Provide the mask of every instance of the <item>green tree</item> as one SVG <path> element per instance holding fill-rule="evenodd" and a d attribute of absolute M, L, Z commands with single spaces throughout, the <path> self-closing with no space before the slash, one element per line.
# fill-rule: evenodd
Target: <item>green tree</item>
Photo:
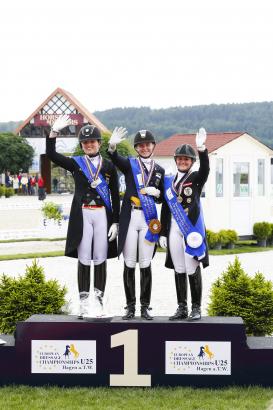
<path fill-rule="evenodd" d="M 32 163 L 34 155 L 34 150 L 28 143 L 26 139 L 16 135 L 12 133 L 0 133 L 0 172 L 3 172 L 7 170 L 11 172 L 11 174 L 16 174 L 20 171 L 27 172 Z"/>
<path fill-rule="evenodd" d="M 62 309 L 66 303 L 65 296 L 67 292 L 66 288 L 61 286 L 56 280 L 46 280 L 43 267 L 38 265 L 35 259 L 30 266 L 26 267 L 25 275 L 15 278 L 2 274 L 0 278 L 0 331 L 4 333 L 11 333 L 15 330 L 17 322 L 25 320 L 34 314 L 58 314 L 62 313 Z"/>
<path fill-rule="evenodd" d="M 211 289 L 210 300 L 207 313 L 211 316 L 239 316 L 243 319 L 246 329 L 247 334 L 256 336 L 261 335 L 270 335 L 273 331 L 273 283 L 269 280 L 267 281 L 261 273 L 257 272 L 253 278 L 246 274 L 241 266 L 239 259 L 236 257 L 233 264 L 229 264 L 227 269 L 213 284 Z"/>
<path fill-rule="evenodd" d="M 120 155 L 125 156 L 134 155 L 135 151 L 131 145 L 128 141 L 124 141 L 118 145 L 118 151 Z M 100 152 L 103 158 L 109 159 L 109 157 L 106 151 L 107 151 L 109 140 L 111 135 L 107 133 L 103 133 L 102 136 L 102 144 L 100 150 Z M 78 156 L 80 156 L 84 154 L 79 144 L 78 144 L 75 149 L 73 155 Z"/>
<path fill-rule="evenodd" d="M 113 129 L 117 125 L 121 125 L 127 128 L 131 140 L 137 131 L 141 129 L 148 129 L 156 136 L 156 140 L 159 141 L 176 133 L 195 133 L 201 125 L 206 128 L 208 132 L 238 131 L 247 132 L 258 139 L 265 144 L 273 147 L 272 128 L 273 102 L 260 102 L 258 103 L 222 104 L 216 104 L 182 107 L 173 107 L 162 109 L 152 109 L 149 107 L 134 108 L 136 107 L 116 108 L 103 111 L 94 112 L 94 115 L 102 121 L 109 129 Z M 3 123 L 0 122 L 0 132 L 7 131 L 13 131 L 20 124 L 15 122 Z"/>

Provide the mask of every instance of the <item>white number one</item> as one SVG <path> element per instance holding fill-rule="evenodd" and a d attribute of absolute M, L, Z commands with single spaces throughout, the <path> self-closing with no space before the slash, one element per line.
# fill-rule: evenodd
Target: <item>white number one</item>
<path fill-rule="evenodd" d="M 119 346 L 124 344 L 124 374 L 110 374 L 110 386 L 151 386 L 151 375 L 142 375 L 138 374 L 138 330 L 126 330 L 128 331 L 121 332 L 111 336 L 111 348 Z"/>

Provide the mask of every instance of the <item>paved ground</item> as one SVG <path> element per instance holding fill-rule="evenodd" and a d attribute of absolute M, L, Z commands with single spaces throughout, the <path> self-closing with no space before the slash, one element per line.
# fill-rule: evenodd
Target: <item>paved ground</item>
<path fill-rule="evenodd" d="M 64 237 L 67 229 L 67 222 L 63 222 L 61 226 L 47 221 L 47 227 L 44 226 L 44 220 L 41 208 L 45 202 L 53 202 L 63 207 L 63 215 L 69 215 L 72 199 L 72 195 L 48 195 L 45 201 L 39 201 L 37 196 L 14 196 L 10 198 L 0 197 L 0 240 L 9 239 L 36 238 L 45 238 Z"/>
<path fill-rule="evenodd" d="M 58 241 L 36 241 L 20 242 L 16 242 L 0 243 L 0 255 L 5 255 L 33 253 L 33 252 L 37 253 L 42 252 L 56 251 L 60 251 L 64 250 L 65 246 L 65 240 Z"/>
<path fill-rule="evenodd" d="M 44 228 L 41 210 L 42 202 L 36 197 L 13 197 L 8 199 L 0 197 L 0 239 L 8 239 L 32 237 L 66 237 L 67 224 L 60 227 L 53 224 Z M 165 253 L 157 253 L 153 261 L 153 284 L 152 299 L 153 315 L 171 315 L 176 309 L 176 300 L 173 271 L 164 268 Z M 63 285 L 67 285 L 70 312 L 76 314 L 78 297 L 77 282 L 77 260 L 65 257 L 39 259 L 40 263 L 44 268 L 47 279 L 56 279 Z M 122 315 L 125 304 L 122 275 L 124 261 L 115 259 L 108 261 L 108 277 L 105 297 L 106 313 L 114 315 Z M 227 267 L 229 262 L 234 262 L 235 255 L 226 255 L 224 256 L 210 256 L 210 267 L 203 271 L 203 312 L 206 313 L 211 285 L 216 279 Z M 239 258 L 245 271 L 253 276 L 257 270 L 261 271 L 268 280 L 273 278 L 272 271 L 273 251 L 259 253 L 241 254 Z M 34 242 L 0 243 L 0 254 L 26 253 L 64 249 L 64 241 L 44 242 L 32 241 Z M 26 264 L 31 264 L 31 260 L 0 261 L 0 274 L 5 273 L 13 276 L 22 275 L 25 270 Z M 49 195 L 46 200 L 63 205 L 65 213 L 69 213 L 72 195 Z M 139 273 L 137 268 L 136 278 L 138 299 L 139 297 Z"/>

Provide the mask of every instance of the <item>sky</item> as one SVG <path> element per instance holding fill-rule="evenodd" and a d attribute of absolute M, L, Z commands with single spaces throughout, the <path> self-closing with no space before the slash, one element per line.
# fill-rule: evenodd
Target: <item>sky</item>
<path fill-rule="evenodd" d="M 209 104 L 273 101 L 273 23 L 273 2 L 269 0 L 75 0 L 49 0 L 45 2 L 29 0 L 10 0 L 0 2 L 0 121 L 24 120 L 58 87 L 66 89 L 82 102 L 91 112 L 119 107 L 133 107 L 148 106 L 155 108 Z"/>

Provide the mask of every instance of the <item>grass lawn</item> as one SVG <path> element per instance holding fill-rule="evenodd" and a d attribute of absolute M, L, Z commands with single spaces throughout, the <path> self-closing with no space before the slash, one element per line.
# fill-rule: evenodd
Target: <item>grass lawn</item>
<path fill-rule="evenodd" d="M 234 249 L 230 249 L 224 248 L 220 250 L 209 249 L 209 255 L 224 255 L 245 253 L 256 252 L 260 252 L 273 250 L 273 246 L 263 247 L 258 247 L 256 241 L 252 240 L 246 241 L 238 241 L 236 244 Z M 49 251 L 45 252 L 39 252 L 23 253 L 4 255 L 0 255 L 0 261 L 8 260 L 23 259 L 30 259 L 47 257 L 64 256 L 64 251 Z M 10 240 L 4 240 L 0 241 L 0 243 L 28 242 L 31 241 L 61 241 L 67 238 L 57 238 L 51 239 L 47 238 L 32 238 L 34 239 Z M 159 252 L 166 252 L 166 250 L 161 248 L 158 245 L 157 250 Z"/>
<path fill-rule="evenodd" d="M 64 251 L 49 251 L 45 252 L 37 252 L 17 254 L 0 255 L 0 261 L 8 260 L 23 259 L 31 259 L 38 258 L 51 257 L 64 256 Z M 209 255 L 222 255 L 235 254 L 255 252 L 261 252 L 266 251 L 273 250 L 273 247 L 259 247 L 243 246 L 233 249 L 210 250 L 209 251 Z M 166 251 L 158 247 L 156 251 L 162 252 Z"/>
<path fill-rule="evenodd" d="M 0 244 L 3 243 L 10 243 L 25 242 L 42 241 L 46 241 L 50 242 L 54 241 L 61 241 L 66 240 L 66 237 L 61 238 L 57 237 L 59 238 L 32 238 L 18 239 L 14 239 L 0 240 Z"/>
<path fill-rule="evenodd" d="M 252 245 L 246 246 L 248 245 L 241 245 L 243 246 L 238 246 L 233 249 L 222 249 L 220 250 L 210 249 L 209 252 L 210 255 L 222 255 L 237 254 L 244 253 L 263 252 L 273 250 L 273 247 L 259 247 L 256 245 Z"/>
<path fill-rule="evenodd" d="M 273 250 L 273 246 L 263 247 L 257 246 L 257 245 L 256 241 L 238 241 L 236 244 L 234 249 L 232 249 L 222 248 L 221 250 L 209 249 L 209 254 L 212 255 L 224 255 L 237 254 L 244 253 L 261 252 Z M 157 251 L 161 252 L 165 252 L 166 250 L 159 247 L 157 247 Z"/>
<path fill-rule="evenodd" d="M 149 389 L 135 388 L 68 388 L 46 387 L 35 387 L 16 386 L 0 388 L 0 409 L 8 409 L 25 410 L 74 409 L 124 409 L 128 410 L 135 409 L 176 409 L 191 410 L 195 409 L 202 410 L 256 410 L 268 409 L 273 397 L 273 389 L 256 387 L 237 388 L 209 389 L 177 388 L 153 388 Z"/>
<path fill-rule="evenodd" d="M 37 253 L 31 252 L 33 253 L 28 253 L 4 255 L 0 255 L 0 261 L 10 260 L 23 259 L 32 259 L 48 257 L 64 256 L 64 251 L 49 251 L 47 252 L 41 252 Z"/>

